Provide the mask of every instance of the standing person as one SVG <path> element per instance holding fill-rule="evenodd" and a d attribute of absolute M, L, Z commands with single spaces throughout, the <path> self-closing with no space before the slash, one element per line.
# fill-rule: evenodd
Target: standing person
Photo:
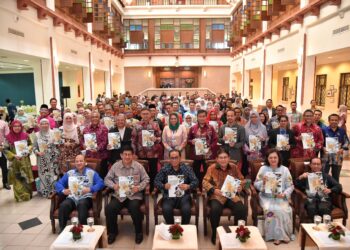
<path fill-rule="evenodd" d="M 108 137 L 108 131 L 107 127 L 100 122 L 100 114 L 97 112 L 92 112 L 91 117 L 91 122 L 90 126 L 84 128 L 83 133 L 84 134 L 90 134 L 94 133 L 96 136 L 97 149 L 90 150 L 86 150 L 86 152 L 85 156 L 88 158 L 96 158 L 101 160 L 100 166 L 101 166 L 99 175 L 103 178 L 107 175 L 108 169 L 108 164 L 109 152 L 107 151 Z M 86 147 L 85 142 L 83 137 L 80 138 L 81 146 L 85 149 Z"/>
<path fill-rule="evenodd" d="M 143 216 L 140 210 L 143 198 L 143 194 L 142 192 L 147 186 L 150 180 L 144 168 L 141 164 L 134 160 L 134 149 L 126 144 L 121 150 L 121 156 L 122 160 L 117 162 L 112 166 L 104 180 L 106 186 L 114 190 L 115 191 L 108 205 L 105 206 L 105 210 L 108 239 L 108 244 L 112 244 L 115 240 L 119 232 L 117 221 L 117 216 L 122 208 L 126 207 L 131 215 L 135 231 L 135 243 L 139 244 L 143 241 L 142 222 Z M 134 176 L 134 183 L 131 194 L 126 197 L 122 197 L 118 196 L 120 187 L 119 182 L 119 178 L 124 176 Z"/>
<path fill-rule="evenodd" d="M 296 101 L 292 101 L 290 104 L 291 108 L 291 111 L 287 113 L 288 119 L 289 119 L 290 127 L 291 128 L 293 128 L 295 124 L 296 124 L 302 121 L 302 113 L 298 111 L 297 110 L 297 105 Z"/>
<path fill-rule="evenodd" d="M 27 113 L 26 115 L 23 108 L 18 108 L 17 113 L 15 117 L 15 119 L 20 121 L 23 125 L 27 123 L 28 121 Z"/>
<path fill-rule="evenodd" d="M 235 113 L 235 117 L 237 122 L 238 122 L 239 125 L 244 126 L 245 126 L 248 120 L 245 119 L 242 115 L 242 111 L 241 109 L 236 107 L 236 108 L 233 109 Z"/>
<path fill-rule="evenodd" d="M 294 158 L 300 158 L 304 157 L 308 158 L 312 158 L 318 155 L 319 151 L 323 148 L 323 144 L 324 140 L 323 136 L 322 131 L 318 125 L 314 124 L 314 114 L 312 110 L 309 109 L 303 112 L 303 121 L 294 126 L 293 130 L 296 142 L 296 147 L 292 150 L 291 155 Z M 306 133 L 312 137 L 313 143 L 313 147 L 310 147 L 306 149 L 303 148 L 302 133 L 305 136 Z"/>
<path fill-rule="evenodd" d="M 12 122 L 14 118 L 17 111 L 17 110 L 16 106 L 12 103 L 10 99 L 6 99 L 7 106 L 7 110 L 9 117 L 10 122 Z"/>
<path fill-rule="evenodd" d="M 262 112 L 266 112 L 268 116 L 268 119 L 270 119 L 274 116 L 276 115 L 276 110 L 277 109 L 273 108 L 273 104 L 272 99 L 268 99 L 267 101 L 266 99 L 266 107 L 262 109 L 261 113 Z"/>
<path fill-rule="evenodd" d="M 214 128 L 206 122 L 207 111 L 203 110 L 199 110 L 197 114 L 197 124 L 191 127 L 188 134 L 188 143 L 191 147 L 191 154 L 190 159 L 194 159 L 193 168 L 195 173 L 201 185 L 203 177 L 207 170 L 206 160 L 211 159 L 215 159 L 216 155 L 215 149 L 216 149 L 218 138 Z M 196 142 L 198 150 L 202 145 L 203 149 L 196 152 Z M 203 173 L 201 173 L 201 166 L 203 166 Z M 199 140 L 202 143 L 198 143 Z"/>
<path fill-rule="evenodd" d="M 212 109 L 208 111 L 207 120 L 207 121 L 210 125 L 214 127 L 216 133 L 218 133 L 220 128 L 223 124 L 223 123 L 218 116 L 218 113 L 216 109 Z"/>
<path fill-rule="evenodd" d="M 266 114 L 262 112 L 260 113 L 259 114 L 261 121 L 261 123 L 266 126 L 267 126 L 268 118 Z"/>
<path fill-rule="evenodd" d="M 169 152 L 175 149 L 181 152 L 182 156 L 182 159 L 185 159 L 185 148 L 187 144 L 187 131 L 185 126 L 180 124 L 180 123 L 178 115 L 179 114 L 173 113 L 169 115 L 169 125 L 168 125 L 164 128 L 162 136 L 162 140 L 164 147 L 164 158 L 165 160 L 169 159 Z"/>
<path fill-rule="evenodd" d="M 313 112 L 317 109 L 316 105 L 316 101 L 315 100 L 311 100 L 310 103 L 311 107 L 310 108 L 312 112 L 313 110 Z"/>
<path fill-rule="evenodd" d="M 40 116 L 38 116 L 37 121 L 38 125 L 40 121 L 40 120 L 44 118 L 45 118 L 49 121 L 50 125 L 50 127 L 51 129 L 56 128 L 56 124 L 55 120 L 51 117 L 50 117 L 48 105 L 44 104 L 43 103 L 40 107 Z M 36 132 L 38 130 L 37 128 Z"/>
<path fill-rule="evenodd" d="M 327 175 L 329 172 L 331 168 L 332 176 L 338 183 L 343 161 L 343 150 L 348 150 L 349 142 L 346 133 L 344 129 L 338 126 L 340 118 L 338 114 L 331 114 L 328 118 L 329 126 L 323 129 L 324 141 L 325 139 L 324 146 L 324 157 L 326 161 L 324 168 L 324 171 Z M 328 152 L 326 147 L 327 145 L 327 137 L 335 138 L 338 144 L 336 150 L 332 152 Z"/>
<path fill-rule="evenodd" d="M 265 218 L 264 226 L 265 236 L 265 240 L 269 241 L 273 240 L 275 245 L 279 245 L 281 241 L 288 243 L 292 238 L 293 228 L 292 209 L 289 204 L 290 197 L 294 189 L 292 177 L 287 167 L 283 166 L 281 157 L 279 153 L 276 149 L 270 149 L 266 156 L 265 165 L 260 168 L 253 186 L 259 191 L 259 202 L 263 209 Z M 272 193 L 266 192 L 265 185 L 268 179 L 268 175 L 272 173 L 276 173 L 280 176 L 282 185 L 281 184 L 280 192 L 276 192 Z"/>
<path fill-rule="evenodd" d="M 324 123 L 322 117 L 322 111 L 318 109 L 317 108 L 314 112 L 314 123 L 320 127 L 321 129 L 322 130 L 326 128 L 327 127 Z"/>
<path fill-rule="evenodd" d="M 7 113 L 6 112 L 4 107 L 0 107 L 0 120 L 2 120 L 8 122 L 9 122 L 9 117 Z"/>
<path fill-rule="evenodd" d="M 58 149 L 57 145 L 53 144 L 53 133 L 50 128 L 48 120 L 44 118 L 40 120 L 39 127 L 39 132 L 36 132 L 36 141 L 34 144 L 33 151 L 37 157 L 38 174 L 40 181 L 40 189 L 37 190 L 43 197 L 48 198 L 50 194 L 54 191 L 54 186 L 57 179 L 59 173 L 59 169 L 58 158 L 60 153 Z"/>
<path fill-rule="evenodd" d="M 8 177 L 7 160 L 4 153 L 5 140 L 10 131 L 8 126 L 7 122 L 4 121 L 0 119 L 0 153 L 1 155 L 0 160 L 0 164 L 2 172 L 2 179 L 3 187 L 9 190 L 11 189 L 10 185 L 8 183 Z"/>
<path fill-rule="evenodd" d="M 109 132 L 111 133 L 115 132 L 119 132 L 121 139 L 121 144 L 119 149 L 116 149 L 110 150 L 109 164 L 113 165 L 115 162 L 121 159 L 120 152 L 121 154 L 121 148 L 122 148 L 126 145 L 127 145 L 131 146 L 132 142 L 131 140 L 132 136 L 132 130 L 131 128 L 126 126 L 126 117 L 124 114 L 120 114 L 115 116 L 115 127 L 110 130 Z M 109 145 L 107 147 L 109 150 Z"/>
<path fill-rule="evenodd" d="M 23 127 L 20 121 L 14 120 L 11 124 L 9 133 L 6 138 L 8 144 L 5 149 L 5 154 L 7 159 L 10 163 L 10 167 L 8 175 L 9 184 L 13 186 L 15 199 L 17 202 L 30 200 L 32 197 L 32 188 L 31 183 L 34 181 L 29 155 L 31 151 L 31 143 L 28 134 L 23 131 Z M 27 153 L 21 157 L 16 155 L 15 142 L 24 140 L 28 142 L 28 153 Z"/>
<path fill-rule="evenodd" d="M 346 134 L 347 132 L 346 122 L 347 120 L 347 106 L 345 105 L 340 105 L 339 108 L 339 122 L 338 126 L 345 130 Z"/>
<path fill-rule="evenodd" d="M 81 137 L 81 133 L 80 128 L 75 125 L 73 119 L 73 114 L 71 113 L 65 113 L 63 119 L 63 126 L 59 128 L 62 130 L 62 143 L 58 145 L 60 153 L 58 161 L 59 161 L 60 174 L 62 174 L 68 171 L 69 167 L 67 166 L 67 162 L 74 162 L 75 159 L 78 154 L 80 154 L 80 142 L 79 138 Z"/>
<path fill-rule="evenodd" d="M 186 115 L 191 115 L 192 117 L 193 122 L 195 123 L 196 121 L 197 110 L 196 109 L 196 105 L 195 101 L 191 100 L 189 103 L 189 110 L 185 113 L 184 117 L 188 116 Z"/>
<path fill-rule="evenodd" d="M 274 129 L 275 129 L 279 127 L 279 118 L 283 115 L 284 111 L 284 107 L 282 105 L 278 105 L 276 108 L 276 115 L 269 119 L 267 127 L 266 127 L 268 134 Z M 288 126 L 289 128 L 289 123 Z"/>
<path fill-rule="evenodd" d="M 226 115 L 227 113 L 227 123 L 220 128 L 219 132 L 218 141 L 222 146 L 229 154 L 231 160 L 236 160 L 238 169 L 241 171 L 242 167 L 242 149 L 245 142 L 245 131 L 244 127 L 240 126 L 237 122 L 235 118 L 235 114 L 233 110 L 227 110 Z M 229 129 L 233 130 L 236 134 L 236 135 L 235 139 L 230 140 L 229 136 L 226 134 Z"/>
<path fill-rule="evenodd" d="M 279 124 L 280 124 L 279 128 L 273 129 L 270 133 L 268 144 L 269 148 L 276 148 L 280 153 L 282 158 L 282 162 L 283 166 L 289 166 L 290 152 L 291 150 L 295 145 L 296 144 L 293 131 L 288 128 L 288 116 L 284 115 L 283 115 L 279 117 Z M 288 144 L 288 145 L 281 147 L 282 148 L 277 147 L 277 139 L 278 135 L 283 135 L 287 138 Z"/>
<path fill-rule="evenodd" d="M 160 146 L 161 138 L 161 132 L 159 128 L 158 124 L 152 121 L 149 109 L 143 107 L 141 114 L 142 120 L 136 124 L 133 130 L 132 135 L 132 145 L 136 152 L 137 157 L 143 160 L 147 160 L 149 165 L 149 175 L 151 182 L 150 181 L 151 190 L 153 189 L 153 185 L 154 179 L 157 173 L 158 159 L 161 155 L 161 144 Z"/>
<path fill-rule="evenodd" d="M 150 104 L 148 108 L 149 108 L 151 115 L 151 117 L 154 122 L 158 123 L 160 130 L 163 131 L 164 127 L 164 125 L 162 121 L 160 120 L 162 119 L 157 118 L 157 110 L 155 104 Z"/>

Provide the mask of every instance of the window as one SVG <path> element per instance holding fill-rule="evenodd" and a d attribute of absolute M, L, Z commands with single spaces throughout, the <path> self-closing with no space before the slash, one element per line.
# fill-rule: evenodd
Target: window
<path fill-rule="evenodd" d="M 126 50 L 140 50 L 147 49 L 148 47 L 148 20 L 146 19 L 141 19 L 137 20 L 124 20 L 124 40 L 126 43 Z"/>
<path fill-rule="evenodd" d="M 289 77 L 283 77 L 282 93 L 282 101 L 288 101 L 288 97 L 289 81 Z"/>
<path fill-rule="evenodd" d="M 339 105 L 343 104 L 347 106 L 349 110 L 350 106 L 350 73 L 342 73 L 340 77 L 340 81 L 339 96 Z"/>
<path fill-rule="evenodd" d="M 316 82 L 315 97 L 316 105 L 321 106 L 325 106 L 326 87 L 327 77 L 327 75 L 325 74 L 321 75 L 317 75 L 316 78 Z"/>
<path fill-rule="evenodd" d="M 213 49 L 228 49 L 228 47 L 227 43 L 229 39 L 230 27 L 230 19 L 221 19 L 217 18 L 219 19 L 207 19 L 206 22 L 206 48 Z"/>

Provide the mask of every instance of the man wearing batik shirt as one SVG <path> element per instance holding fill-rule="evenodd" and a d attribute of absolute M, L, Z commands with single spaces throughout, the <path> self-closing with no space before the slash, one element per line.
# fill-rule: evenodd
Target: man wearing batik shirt
<path fill-rule="evenodd" d="M 323 148 L 323 136 L 322 131 L 318 125 L 314 124 L 314 115 L 313 111 L 308 109 L 303 114 L 303 122 L 299 123 L 293 127 L 293 131 L 295 136 L 296 143 L 296 147 L 291 152 L 292 157 L 299 158 L 305 157 L 306 158 L 312 158 L 318 155 L 319 151 Z M 307 132 L 313 139 L 314 145 L 309 146 L 308 150 L 303 148 L 302 134 Z"/>
<path fill-rule="evenodd" d="M 97 149 L 91 150 L 86 150 L 86 152 L 85 156 L 88 158 L 96 158 L 101 160 L 100 167 L 100 174 L 102 178 L 104 178 L 108 172 L 108 168 L 107 164 L 109 156 L 109 152 L 107 151 L 108 137 L 108 130 L 106 126 L 100 123 L 100 114 L 95 111 L 91 113 L 91 124 L 88 126 L 84 128 L 83 132 L 84 136 L 86 134 L 96 134 Z M 81 146 L 85 149 L 86 147 L 83 135 L 80 139 Z"/>
<path fill-rule="evenodd" d="M 142 120 L 136 124 L 133 130 L 132 135 L 132 144 L 136 154 L 138 158 L 148 161 L 149 165 L 149 176 L 151 180 L 150 186 L 152 191 L 153 188 L 153 184 L 157 171 L 158 158 L 162 155 L 160 141 L 161 143 L 161 132 L 159 127 L 157 123 L 153 122 L 151 119 L 151 115 L 149 109 L 143 107 L 141 114 Z"/>
<path fill-rule="evenodd" d="M 195 173 L 201 184 L 204 175 L 207 169 L 206 160 L 211 159 L 215 159 L 218 139 L 218 136 L 213 126 L 209 125 L 206 121 L 207 111 L 203 110 L 199 110 L 197 114 L 197 124 L 192 126 L 189 131 L 188 138 L 188 143 L 191 148 L 190 159 L 194 159 L 193 168 Z M 196 143 L 197 145 L 197 149 L 202 148 L 202 150 L 197 150 L 199 154 L 196 154 Z M 203 173 L 201 173 L 201 166 L 203 166 Z M 200 140 L 203 143 L 199 143 Z"/>
<path fill-rule="evenodd" d="M 191 167 L 186 166 L 185 164 L 181 164 L 181 151 L 175 150 L 171 150 L 169 153 L 170 163 L 163 167 L 157 175 L 154 182 L 155 187 L 162 191 L 163 197 L 162 206 L 163 214 L 166 224 L 174 224 L 174 218 L 173 209 L 180 209 L 181 213 L 182 220 L 181 224 L 189 224 L 191 216 L 191 207 L 192 201 L 190 193 L 190 190 L 195 190 L 199 184 L 197 179 Z M 169 197 L 169 189 L 172 187 L 168 180 L 169 176 L 183 176 L 183 183 L 181 183 L 174 189 L 178 188 L 180 192 L 184 194 L 174 197 Z"/>
<path fill-rule="evenodd" d="M 325 142 L 324 143 L 324 158 L 326 162 L 324 169 L 324 173 L 328 174 L 331 167 L 332 170 L 332 176 L 338 183 L 343 160 L 343 149 L 348 150 L 348 138 L 344 129 L 338 127 L 339 119 L 339 114 L 331 114 L 328 118 L 329 126 L 322 129 L 323 133 Z M 328 137 L 334 138 L 334 140 L 338 142 L 338 149 L 333 152 L 328 152 L 326 146 L 326 141 Z"/>
<path fill-rule="evenodd" d="M 282 105 L 278 105 L 276 108 L 276 115 L 271 118 L 270 119 L 268 123 L 266 128 L 268 133 L 268 134 L 274 129 L 279 128 L 279 117 L 281 117 L 283 115 L 284 111 L 284 107 Z M 289 129 L 289 125 L 288 123 L 288 127 Z"/>
<path fill-rule="evenodd" d="M 290 124 L 290 128 L 292 128 L 298 123 L 302 121 L 302 114 L 298 111 L 297 110 L 297 103 L 294 101 L 292 101 L 291 104 L 291 111 L 287 113 L 287 115 L 289 119 Z"/>

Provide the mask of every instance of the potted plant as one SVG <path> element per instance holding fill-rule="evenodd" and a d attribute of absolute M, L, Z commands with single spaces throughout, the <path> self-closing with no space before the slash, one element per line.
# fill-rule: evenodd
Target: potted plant
<path fill-rule="evenodd" d="M 238 226 L 235 232 L 236 232 L 236 238 L 240 240 L 240 242 L 246 242 L 250 237 L 250 232 L 248 228 L 243 225 L 239 225 L 241 226 Z"/>
<path fill-rule="evenodd" d="M 174 224 L 169 227 L 169 232 L 170 232 L 172 236 L 173 237 L 171 238 L 176 240 L 181 238 L 183 232 L 183 228 L 179 225 L 181 224 Z"/>
<path fill-rule="evenodd" d="M 83 230 L 83 225 L 79 224 L 74 226 L 73 226 L 70 231 L 71 233 L 72 231 L 73 240 L 76 241 L 80 239 L 81 239 L 81 233 Z"/>
<path fill-rule="evenodd" d="M 328 237 L 333 239 L 334 240 L 340 240 L 341 236 L 345 236 L 345 234 L 344 229 L 340 226 L 334 223 L 331 223 L 329 227 L 329 231 L 330 233 Z"/>

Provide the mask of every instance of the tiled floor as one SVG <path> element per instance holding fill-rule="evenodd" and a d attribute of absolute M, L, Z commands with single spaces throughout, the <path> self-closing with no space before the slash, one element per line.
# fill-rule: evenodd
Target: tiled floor
<path fill-rule="evenodd" d="M 32 250 L 49 249 L 50 244 L 56 239 L 57 235 L 52 234 L 49 216 L 50 201 L 36 196 L 30 202 L 15 203 L 13 196 L 13 192 L 0 188 L 0 249 L 34 249 Z M 119 227 L 120 232 L 114 244 L 109 247 L 112 249 L 151 249 L 154 229 L 153 220 L 153 211 L 151 217 L 150 233 L 149 237 L 145 235 L 144 240 L 141 245 L 134 245 L 134 239 L 133 226 L 129 217 L 124 217 L 124 220 L 120 222 Z M 198 234 L 198 240 L 200 249 L 216 249 L 211 243 L 209 237 L 204 237 L 203 230 L 202 218 L 201 216 Z M 23 231 L 17 223 L 34 217 L 38 217 L 43 224 Z M 298 239 L 286 245 L 275 246 L 271 243 L 267 243 L 269 249 L 300 249 Z M 341 177 L 341 182 L 345 191 L 350 193 L 350 177 Z M 350 161 L 344 164 L 343 168 L 350 171 Z M 222 224 L 231 224 L 226 218 L 222 218 Z M 105 220 L 103 211 L 101 212 L 103 225 Z M 346 201 L 350 209 L 350 198 Z M 350 218 L 346 226 L 350 229 Z M 249 216 L 248 224 L 251 224 L 251 217 Z M 163 219 L 159 218 L 160 222 Z M 194 225 L 194 220 L 191 221 Z M 317 249 L 315 248 L 307 248 L 310 249 Z"/>

